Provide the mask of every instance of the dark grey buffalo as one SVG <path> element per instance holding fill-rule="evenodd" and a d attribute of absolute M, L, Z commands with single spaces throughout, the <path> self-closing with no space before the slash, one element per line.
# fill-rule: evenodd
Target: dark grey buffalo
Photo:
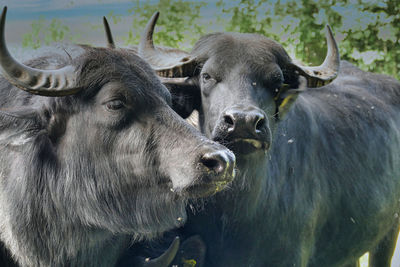
<path fill-rule="evenodd" d="M 0 20 L 0 65 L 3 76 L 0 81 L 0 237 L 5 247 L 21 266 L 115 266 L 129 244 L 145 239 L 150 239 L 163 232 L 183 224 L 186 219 L 185 207 L 188 199 L 211 195 L 222 188 L 233 179 L 235 158 L 231 151 L 216 143 L 208 140 L 170 109 L 171 96 L 147 63 L 134 54 L 116 49 L 75 46 L 74 52 L 38 58 L 25 64 L 18 63 L 8 52 L 4 38 L 6 7 Z M 164 266 L 166 262 L 155 265 L 151 261 L 143 264 L 147 266 Z M 176 251 L 178 245 L 176 240 L 171 248 Z"/>
<path fill-rule="evenodd" d="M 306 67 L 293 62 L 280 44 L 258 34 L 226 33 L 213 33 L 201 38 L 190 53 L 172 49 L 153 47 L 152 36 L 158 13 L 149 22 L 138 51 L 163 78 L 175 97 L 174 104 L 176 110 L 184 117 L 196 109 L 199 113 L 199 126 L 206 136 L 231 148 L 237 157 L 238 175 L 230 190 L 215 196 L 200 209 L 190 214 L 188 221 L 180 233 L 187 238 L 197 234 L 204 240 L 207 250 L 204 266 L 298 266 L 328 267 L 354 265 L 362 254 L 372 249 L 399 223 L 400 195 L 400 83 L 390 77 L 364 72 L 347 62 L 340 62 L 336 44 L 328 27 L 327 33 L 328 55 L 320 67 Z"/>

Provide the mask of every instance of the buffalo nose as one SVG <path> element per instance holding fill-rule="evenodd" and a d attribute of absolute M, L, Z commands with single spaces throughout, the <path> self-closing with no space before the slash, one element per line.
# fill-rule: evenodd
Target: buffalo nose
<path fill-rule="evenodd" d="M 226 124 L 228 132 L 235 132 L 242 131 L 245 133 L 252 133 L 256 134 L 261 133 L 266 126 L 266 118 L 262 111 L 257 110 L 253 110 L 245 112 L 233 109 L 225 112 L 223 116 L 224 123 Z"/>
<path fill-rule="evenodd" d="M 229 178 L 234 176 L 235 161 L 235 157 L 233 153 L 228 150 L 224 151 L 220 150 L 218 151 L 208 152 L 203 155 L 200 160 L 201 163 L 207 170 L 212 172 L 219 177 L 223 179 Z"/>

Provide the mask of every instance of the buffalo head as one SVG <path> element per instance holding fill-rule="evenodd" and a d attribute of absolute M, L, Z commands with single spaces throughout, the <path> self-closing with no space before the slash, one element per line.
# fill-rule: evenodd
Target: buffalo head
<path fill-rule="evenodd" d="M 174 97 L 173 102 L 174 108 L 181 116 L 186 117 L 195 109 L 199 111 L 200 129 L 210 138 L 226 145 L 230 148 L 239 156 L 268 151 L 272 140 L 271 134 L 277 121 L 283 118 L 298 94 L 307 87 L 318 87 L 329 83 L 336 77 L 339 67 L 339 56 L 336 44 L 329 26 L 327 28 L 328 54 L 320 67 L 307 67 L 294 63 L 280 44 L 263 36 L 256 34 L 234 33 L 215 33 L 204 36 L 196 43 L 191 53 L 169 48 L 156 48 L 153 43 L 152 36 L 159 13 L 155 13 L 147 25 L 138 50 L 140 55 L 148 61 L 171 91 Z"/>
<path fill-rule="evenodd" d="M 102 242 L 109 243 L 120 234 L 130 234 L 137 239 L 149 237 L 182 224 L 186 216 L 185 207 L 187 199 L 210 195 L 220 190 L 233 179 L 235 158 L 228 149 L 203 137 L 195 128 L 191 127 L 171 109 L 171 95 L 146 62 L 136 55 L 117 49 L 74 46 L 77 53 L 72 56 L 67 53 L 54 56 L 46 55 L 25 64 L 16 61 L 7 50 L 4 35 L 6 7 L 0 17 L 0 68 L 4 77 L 0 79 L 0 147 L 0 197 L 0 238 L 23 265 L 62 265 L 68 262 L 72 265 L 86 265 L 85 260 L 74 262 L 75 258 L 87 256 L 98 248 L 105 248 L 101 245 L 94 245 Z"/>

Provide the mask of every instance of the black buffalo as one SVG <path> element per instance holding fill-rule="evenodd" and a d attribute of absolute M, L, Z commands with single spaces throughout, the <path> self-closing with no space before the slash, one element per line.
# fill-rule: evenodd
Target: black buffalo
<path fill-rule="evenodd" d="M 152 238 L 163 232 L 183 224 L 186 219 L 185 207 L 188 199 L 211 195 L 222 188 L 233 179 L 235 159 L 232 152 L 220 145 L 205 138 L 195 129 L 191 127 L 170 108 L 171 96 L 147 63 L 134 54 L 116 49 L 76 46 L 57 55 L 46 55 L 24 64 L 17 62 L 8 52 L 4 37 L 6 8 L 4 8 L 0 21 L 0 69 L 3 75 L 0 80 L 0 239 L 16 261 L 22 266 L 114 266 L 129 245 L 140 240 Z M 177 250 L 176 241 L 172 248 Z"/>
<path fill-rule="evenodd" d="M 172 49 L 153 47 L 152 35 L 158 14 L 154 15 L 148 25 L 138 51 L 163 78 L 173 94 L 175 108 L 184 118 L 196 109 L 199 113 L 199 127 L 206 136 L 232 148 L 237 158 L 238 174 L 231 190 L 215 196 L 201 209 L 190 214 L 188 221 L 181 233 L 187 237 L 198 234 L 205 242 L 207 250 L 205 266 L 304 266 L 326 267 L 354 265 L 362 254 L 374 248 L 399 223 L 400 195 L 400 83 L 392 78 L 362 71 L 348 62 L 340 62 L 336 44 L 329 28 L 327 32 L 328 55 L 320 67 L 306 67 L 293 62 L 279 43 L 257 34 L 227 33 L 213 33 L 200 38 L 190 53 Z"/>

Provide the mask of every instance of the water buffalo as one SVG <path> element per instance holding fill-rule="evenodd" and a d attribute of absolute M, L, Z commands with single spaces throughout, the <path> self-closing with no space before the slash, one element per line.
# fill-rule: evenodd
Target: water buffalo
<path fill-rule="evenodd" d="M 231 148 L 237 157 L 238 174 L 230 190 L 215 196 L 205 203 L 204 208 L 193 211 L 181 232 L 186 238 L 198 233 L 207 246 L 205 266 L 299 266 L 329 267 L 354 265 L 362 254 L 372 249 L 399 224 L 400 198 L 400 83 L 393 78 L 365 72 L 345 61 L 340 62 L 338 50 L 331 31 L 327 28 L 328 54 L 320 67 L 307 67 L 294 63 L 279 43 L 257 34 L 233 33 L 213 33 L 200 38 L 190 53 L 168 48 L 154 47 L 152 36 L 158 13 L 149 22 L 138 49 L 140 55 L 148 61 L 172 92 L 175 108 L 183 118 L 196 109 L 199 114 L 199 127 L 206 136 Z"/>
<path fill-rule="evenodd" d="M 4 36 L 6 13 L 5 7 L 0 18 L 0 69 L 3 75 L 0 80 L 0 239 L 20 266 L 113 266 L 117 264 L 125 249 L 132 243 L 153 238 L 163 232 L 182 225 L 186 219 L 185 207 L 188 199 L 207 196 L 221 190 L 233 179 L 235 156 L 226 148 L 207 139 L 175 113 L 170 107 L 171 95 L 161 83 L 150 66 L 136 55 L 117 49 L 76 46 L 59 54 L 42 56 L 23 64 L 14 59 L 7 49 Z M 177 240 L 172 244 L 172 250 L 177 250 Z M 142 265 L 155 266 L 151 261 Z M 162 267 L 168 263 L 158 262 Z"/>

